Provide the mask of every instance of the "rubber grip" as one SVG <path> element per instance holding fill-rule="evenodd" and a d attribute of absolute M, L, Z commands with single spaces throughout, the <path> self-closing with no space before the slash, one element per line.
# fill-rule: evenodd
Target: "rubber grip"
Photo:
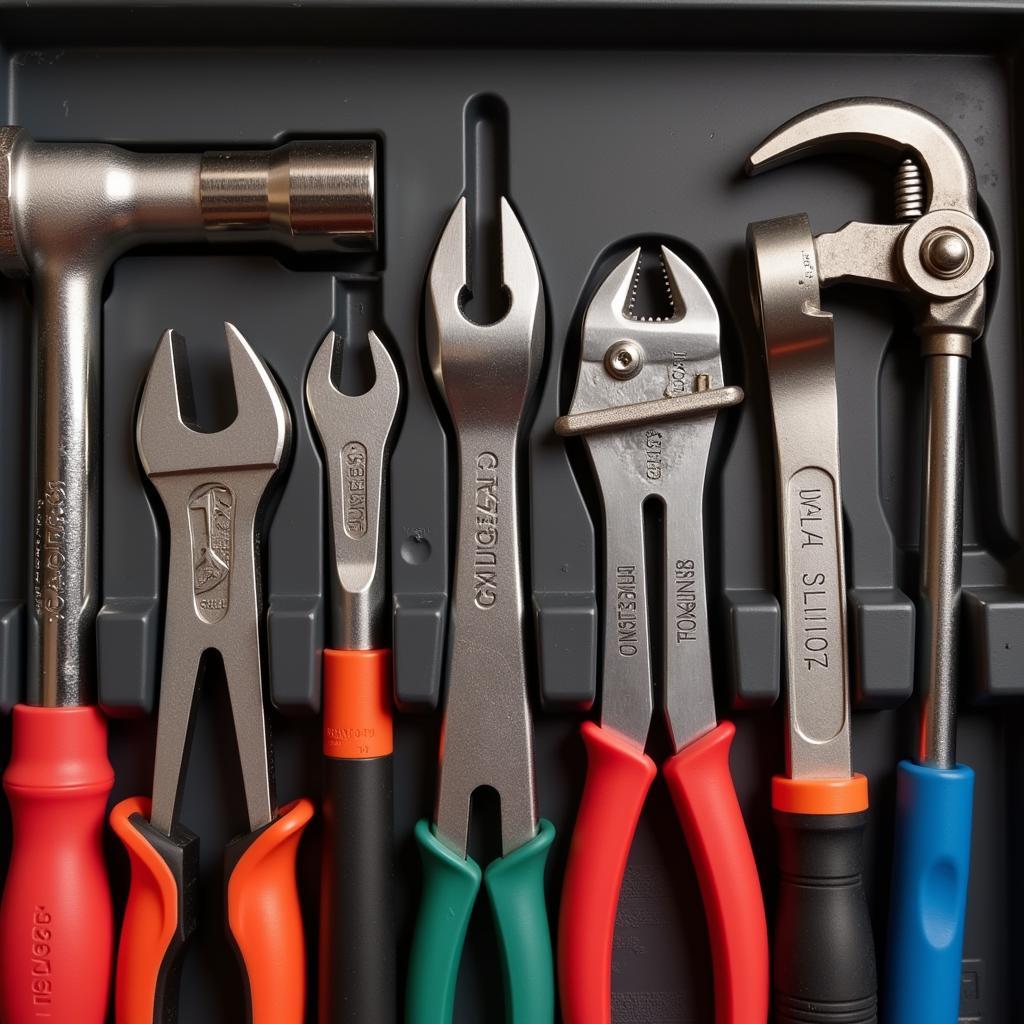
<path fill-rule="evenodd" d="M 506 1024 L 553 1024 L 555 1013 L 555 985 L 553 956 L 544 887 L 545 864 L 556 831 L 550 821 L 540 820 L 536 835 L 524 845 L 490 863 L 484 873 L 484 883 L 492 906 L 502 958 L 505 987 Z"/>
<path fill-rule="evenodd" d="M 763 897 L 757 868 L 730 771 L 729 754 L 736 727 L 726 721 L 666 761 L 663 771 L 688 845 L 700 885 L 712 950 L 716 1024 L 765 1024 L 769 1010 L 769 950 Z"/>
<path fill-rule="evenodd" d="M 130 887 L 120 933 L 115 988 L 115 1019 L 118 1024 L 159 1024 L 176 1019 L 184 948 L 196 925 L 195 905 L 198 876 L 198 836 L 179 826 L 170 838 L 149 823 L 151 801 L 137 796 L 120 802 L 111 812 L 110 824 L 128 852 L 131 874 Z"/>
<path fill-rule="evenodd" d="M 0 912 L 0 1018 L 7 1024 L 38 1024 L 39 1020 L 73 1021 L 77 1024 L 102 1024 L 106 1017 L 112 972 L 113 914 L 102 844 L 107 798 L 113 784 L 113 772 L 107 757 L 106 720 L 96 707 L 51 708 L 17 705 L 13 711 L 11 759 L 3 778 L 13 822 L 13 847 Z"/>
<path fill-rule="evenodd" d="M 779 809 L 779 801 L 773 793 L 774 817 L 778 833 L 780 882 L 775 931 L 773 981 L 776 1024 L 874 1024 L 877 1020 L 877 981 L 872 926 L 862 881 L 863 833 L 867 817 L 866 810 L 845 814 L 799 813 Z"/>
<path fill-rule="evenodd" d="M 611 974 L 614 930 L 619 894 L 629 852 L 646 796 L 657 772 L 654 762 L 637 746 L 592 722 L 585 722 L 581 728 L 588 759 L 586 781 L 570 845 L 561 898 L 558 934 L 558 975 L 562 1014 L 565 1024 L 611 1024 Z"/>
<path fill-rule="evenodd" d="M 324 743 L 324 840 L 320 911 L 319 1024 L 393 1024 L 397 1014 L 397 988 L 395 963 L 393 782 L 391 688 L 391 656 L 388 650 L 356 651 L 325 651 L 323 671 Z"/>
<path fill-rule="evenodd" d="M 902 761 L 897 768 L 897 807 L 884 1008 L 886 1024 L 955 1024 L 959 1018 L 962 956 L 969 870 L 973 801 L 974 771 L 962 765 L 945 771 Z"/>
<path fill-rule="evenodd" d="M 406 990 L 406 1024 L 452 1024 L 458 970 L 472 908 L 481 885 L 481 870 L 473 859 L 459 857 L 436 837 L 427 821 L 421 819 L 415 827 L 415 838 L 418 845 L 423 873 L 421 900 L 411 947 Z"/>
<path fill-rule="evenodd" d="M 305 1011 L 305 948 L 302 919 L 295 874 L 296 856 L 302 833 L 314 813 L 313 803 L 302 798 L 280 809 L 277 818 L 260 830 L 232 841 L 226 851 L 228 932 L 237 953 L 242 972 L 247 1018 L 250 1024 L 303 1024 Z"/>

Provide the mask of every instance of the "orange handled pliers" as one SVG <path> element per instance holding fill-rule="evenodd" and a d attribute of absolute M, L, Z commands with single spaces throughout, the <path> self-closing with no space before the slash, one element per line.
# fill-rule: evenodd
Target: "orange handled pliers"
<path fill-rule="evenodd" d="M 118 952 L 115 1005 L 117 1024 L 161 1024 L 176 1017 L 177 984 L 184 945 L 194 927 L 199 838 L 179 823 L 179 804 L 190 736 L 197 673 L 208 652 L 217 651 L 223 665 L 238 744 L 250 832 L 234 840 L 226 850 L 227 926 L 241 964 L 250 1024 L 300 1024 L 304 1019 L 304 938 L 294 871 L 298 841 L 314 810 L 306 798 L 279 809 L 275 805 L 261 677 L 256 529 L 266 489 L 282 463 L 289 443 L 290 419 L 277 383 L 238 331 L 228 323 L 225 328 L 236 394 L 237 416 L 231 425 L 218 433 L 200 433 L 191 428 L 181 412 L 191 396 L 180 394 L 174 349 L 183 341 L 169 330 L 161 339 L 145 384 L 137 421 L 137 445 L 142 465 L 166 509 L 170 537 L 163 654 L 152 801 L 137 797 L 121 801 L 111 813 L 111 824 L 129 852 L 131 883 Z"/>
<path fill-rule="evenodd" d="M 717 309 L 701 281 L 677 255 L 662 247 L 662 260 L 674 312 L 669 318 L 641 319 L 632 315 L 633 289 L 640 262 L 639 248 L 620 263 L 600 285 L 585 314 L 579 375 L 569 414 L 555 423 L 558 434 L 583 436 L 597 480 L 605 523 L 605 587 L 600 724 L 586 723 L 582 730 L 588 753 L 588 772 L 569 855 L 560 911 L 558 966 L 563 1017 L 567 1024 L 610 1024 L 611 964 L 616 907 L 628 855 L 643 804 L 658 769 L 644 750 L 653 710 L 651 626 L 645 559 L 644 506 L 653 501 L 663 505 L 664 534 L 658 545 L 665 588 L 662 615 L 664 713 L 675 751 L 663 770 L 694 861 L 704 901 L 714 957 L 717 1024 L 764 1024 L 768 1010 L 768 951 L 765 915 L 757 870 L 730 773 L 728 756 L 735 727 L 716 721 L 704 574 L 703 501 L 705 474 L 718 410 L 743 400 L 740 388 L 724 386 Z"/>

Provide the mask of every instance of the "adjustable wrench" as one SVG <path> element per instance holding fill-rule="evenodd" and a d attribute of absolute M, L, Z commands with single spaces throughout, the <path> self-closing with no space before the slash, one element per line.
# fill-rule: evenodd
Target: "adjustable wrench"
<path fill-rule="evenodd" d="M 833 233 L 812 236 L 806 215 L 751 225 L 754 307 L 760 311 L 771 373 L 802 364 L 824 380 L 832 348 L 832 317 L 820 308 L 820 288 L 842 281 L 891 288 L 910 300 L 924 357 L 927 405 L 920 556 L 918 663 L 921 715 L 916 761 L 900 763 L 897 774 L 897 820 L 885 1009 L 886 1019 L 896 1024 L 952 1024 L 957 1021 L 971 831 L 973 772 L 955 761 L 956 689 L 962 533 L 964 420 L 967 358 L 985 323 L 985 280 L 993 264 L 992 245 L 977 218 L 975 174 L 965 147 L 946 125 L 918 107 L 892 100 L 867 98 L 837 101 L 806 111 L 775 131 L 750 156 L 747 169 L 754 174 L 813 152 L 856 146 L 899 160 L 897 224 L 850 223 Z M 838 773 L 849 741 L 837 730 L 827 743 L 820 742 L 832 726 L 848 728 L 836 705 L 826 718 L 818 693 L 791 693 L 791 775 Z M 838 479 L 833 493 L 820 471 L 828 464 L 813 461 L 815 480 L 787 473 L 782 450 L 800 445 L 794 431 L 803 420 L 795 408 L 789 430 L 779 430 L 780 486 L 791 494 L 804 483 L 825 493 L 829 501 L 814 514 L 839 522 Z M 842 607 L 842 578 L 829 576 L 831 608 Z M 832 650 L 845 652 L 838 634 Z"/>
<path fill-rule="evenodd" d="M 541 277 L 526 235 L 506 199 L 501 200 L 502 281 L 511 298 L 507 314 L 494 324 L 480 326 L 465 318 L 460 301 L 466 289 L 466 200 L 462 198 L 450 218 L 435 250 L 427 285 L 427 348 L 432 370 L 450 410 L 458 446 L 458 510 L 446 698 L 434 824 L 420 820 L 415 831 L 426 878 L 411 952 L 407 1004 L 407 1024 L 451 1024 L 459 962 L 470 916 L 481 882 L 481 869 L 468 854 L 470 807 L 475 790 L 490 786 L 499 796 L 502 854 L 482 874 L 492 904 L 502 951 L 508 1024 L 551 1024 L 554 1018 L 553 962 L 544 893 L 544 866 L 555 833 L 552 824 L 538 819 L 534 778 L 533 741 L 525 666 L 517 477 L 522 418 L 543 360 L 545 319 Z"/>

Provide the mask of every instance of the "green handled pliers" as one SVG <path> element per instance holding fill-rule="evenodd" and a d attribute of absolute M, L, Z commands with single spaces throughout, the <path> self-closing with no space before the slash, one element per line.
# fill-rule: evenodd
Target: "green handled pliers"
<path fill-rule="evenodd" d="M 436 247 L 427 282 L 427 346 L 432 370 L 449 409 L 458 449 L 459 483 L 455 563 L 448 643 L 448 680 L 434 823 L 421 821 L 415 829 L 424 871 L 422 902 L 413 940 L 407 994 L 407 1024 L 451 1024 L 459 964 L 471 912 L 483 878 L 494 913 L 505 976 L 507 1024 L 552 1024 L 555 1001 L 553 959 L 544 892 L 544 867 L 555 829 L 537 817 L 532 728 L 527 692 L 523 635 L 524 606 L 517 521 L 517 462 L 522 414 L 539 375 L 544 349 L 544 308 L 540 273 L 523 229 L 505 198 L 501 202 L 502 281 L 511 298 L 507 314 L 494 324 L 480 326 L 465 319 L 459 302 L 466 291 L 466 203 L 462 198 L 450 218 Z M 467 852 L 471 798 L 478 787 L 492 787 L 500 798 L 502 853 L 483 873 Z"/>

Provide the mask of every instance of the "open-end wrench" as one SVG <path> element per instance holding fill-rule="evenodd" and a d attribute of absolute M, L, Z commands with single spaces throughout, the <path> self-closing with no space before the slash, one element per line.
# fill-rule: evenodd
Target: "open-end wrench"
<path fill-rule="evenodd" d="M 786 373 L 793 385 L 802 366 L 802 382 L 788 423 L 781 429 L 775 404 L 783 510 L 783 547 L 799 538 L 801 489 L 820 490 L 828 502 L 805 506 L 814 536 L 818 519 L 839 522 L 838 486 L 832 489 L 799 434 L 816 396 L 808 386 L 811 374 L 832 388 L 832 316 L 820 308 L 820 288 L 844 281 L 895 289 L 910 301 L 925 363 L 927 409 L 921 533 L 917 675 L 922 709 L 916 762 L 900 762 L 897 785 L 898 810 L 885 994 L 885 1018 L 895 1024 L 950 1024 L 957 1021 L 971 831 L 973 772 L 955 762 L 956 696 L 962 531 L 964 436 L 967 358 L 985 323 L 985 281 L 994 260 L 991 244 L 977 217 L 975 172 L 962 143 L 946 125 L 918 107 L 888 99 L 862 98 L 831 102 L 804 112 L 771 134 L 750 156 L 748 170 L 754 174 L 813 152 L 852 149 L 874 151 L 899 163 L 900 200 L 895 224 L 850 223 L 833 233 L 813 236 L 805 215 L 751 225 L 755 307 L 761 312 L 775 402 L 776 374 Z M 834 699 L 825 703 L 820 685 L 794 688 L 790 683 L 790 766 L 793 776 L 834 774 L 848 764 L 846 716 Z M 844 637 L 835 631 L 834 610 L 842 607 L 842 576 L 832 576 L 821 604 L 831 632 L 831 652 L 845 656 Z M 814 549 L 793 543 L 795 561 L 785 580 L 791 601 L 800 601 L 805 556 Z M 789 644 L 810 668 L 823 651 L 809 650 L 789 604 Z M 799 472 L 798 462 L 782 460 L 790 452 L 811 467 L 818 480 Z M 817 983 L 789 957 L 792 978 Z M 836 662 L 818 675 L 840 671 Z M 834 694 L 839 680 L 832 678 L 827 689 Z M 849 978 L 850 964 L 836 965 Z M 829 435 L 836 414 L 829 409 Z"/>
<path fill-rule="evenodd" d="M 501 200 L 502 282 L 511 300 L 505 317 L 484 327 L 466 319 L 461 304 L 467 288 L 466 200 L 460 200 L 438 242 L 428 276 L 426 322 L 429 363 L 449 409 L 457 441 L 458 503 L 447 687 L 434 824 L 421 820 L 415 829 L 424 871 L 423 894 L 411 952 L 407 997 L 407 1024 L 451 1024 L 459 964 L 470 914 L 481 884 L 481 869 L 468 854 L 471 799 L 479 787 L 491 787 L 499 797 L 502 856 L 490 863 L 482 876 L 492 904 L 502 953 L 508 1024 L 551 1024 L 554 1018 L 553 963 L 544 892 L 544 866 L 555 831 L 550 823 L 538 819 L 523 632 L 524 609 L 517 493 L 518 457 L 523 416 L 543 360 L 545 319 L 541 277 L 526 235 L 506 199 Z"/>
<path fill-rule="evenodd" d="M 597 479 L 605 530 L 605 587 L 600 725 L 589 721 L 582 728 L 588 754 L 587 779 L 569 853 L 558 928 L 558 965 L 562 1011 L 566 1024 L 611 1024 L 613 934 L 622 879 L 643 804 L 658 769 L 644 750 L 653 712 L 653 670 L 660 663 L 665 720 L 675 752 L 663 769 L 699 877 L 713 952 L 715 983 L 715 1018 L 718 1024 L 765 1024 L 768 1012 L 769 966 L 767 928 L 758 872 L 728 765 L 735 726 L 716 717 L 705 583 L 704 484 L 718 410 L 742 401 L 743 390 L 724 384 L 717 308 L 700 279 L 676 254 L 663 246 L 661 252 L 674 315 L 650 321 L 626 313 L 640 258 L 639 248 L 621 261 L 596 290 L 584 318 L 581 360 L 570 412 L 554 424 L 559 435 L 582 434 Z M 657 549 L 652 571 L 663 578 L 663 604 L 648 609 L 647 550 Z M 644 508 L 659 503 L 665 515 L 662 537 L 644 537 Z M 654 655 L 652 631 L 661 636 L 662 657 Z"/>
<path fill-rule="evenodd" d="M 146 380 L 137 421 L 137 448 L 143 466 L 166 511 L 170 537 L 164 637 L 152 799 L 128 798 L 112 809 L 111 824 L 129 852 L 131 883 L 120 939 L 116 984 L 117 1024 L 156 1024 L 175 1019 L 181 953 L 195 923 L 195 890 L 198 867 L 198 837 L 179 823 L 179 808 L 190 741 L 197 677 L 209 651 L 218 654 L 230 698 L 250 832 L 232 841 L 225 854 L 227 930 L 241 964 L 246 1008 L 250 1024 L 300 1024 L 304 1019 L 305 974 L 303 928 L 294 872 L 298 841 L 314 810 L 309 799 L 276 808 L 264 703 L 259 628 L 259 523 L 267 487 L 280 468 L 289 441 L 291 417 L 277 384 L 236 328 L 224 325 L 236 394 L 237 416 L 226 429 L 213 433 L 199 433 L 188 424 L 173 350 L 180 341 L 170 330 L 162 337 Z"/>
<path fill-rule="evenodd" d="M 393 751 L 391 697 L 392 669 L 387 627 L 388 613 L 384 523 L 388 446 L 400 397 L 399 371 L 375 332 L 368 333 L 375 378 L 372 388 L 360 395 L 344 394 L 331 382 L 336 336 L 331 330 L 314 356 L 306 378 L 306 400 L 322 445 L 329 485 L 332 614 L 331 646 L 323 652 L 324 849 L 321 890 L 319 999 L 321 1024 L 388 1024 L 396 1018 L 394 907 Z"/>

